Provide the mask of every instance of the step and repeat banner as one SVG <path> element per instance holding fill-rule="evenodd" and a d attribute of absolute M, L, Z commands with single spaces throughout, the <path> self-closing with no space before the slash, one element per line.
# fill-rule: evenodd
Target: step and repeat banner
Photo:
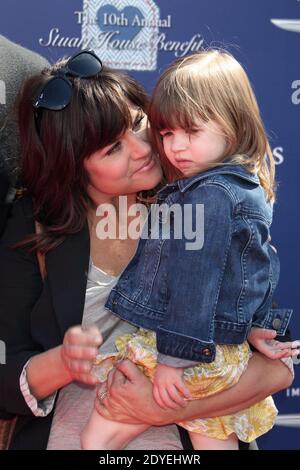
<path fill-rule="evenodd" d="M 294 339 L 300 338 L 300 239 L 299 192 L 300 186 L 300 0 L 294 0 L 63 0 L 25 0 L 2 0 L 0 8 L 0 33 L 13 41 L 39 53 L 52 62 L 65 55 L 70 55 L 80 48 L 92 48 L 107 65 L 127 71 L 143 83 L 148 91 L 152 90 L 157 78 L 167 65 L 177 58 L 185 56 L 206 46 L 226 47 L 244 65 L 253 84 L 267 129 L 276 163 L 279 187 L 272 231 L 272 242 L 277 247 L 281 260 L 281 277 L 275 300 L 280 307 L 293 307 L 292 334 Z M 260 449 L 300 449 L 300 366 L 295 365 L 296 378 L 292 386 L 275 397 L 279 412 L 277 423 L 271 432 L 259 440 Z"/>

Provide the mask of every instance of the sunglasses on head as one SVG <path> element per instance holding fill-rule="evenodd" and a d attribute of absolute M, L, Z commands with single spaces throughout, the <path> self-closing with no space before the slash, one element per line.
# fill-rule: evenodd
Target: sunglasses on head
<path fill-rule="evenodd" d="M 101 71 L 103 66 L 101 61 L 93 51 L 83 50 L 71 56 L 63 68 L 59 69 L 56 73 L 39 91 L 37 96 L 33 99 L 32 104 L 36 110 L 43 109 L 58 111 L 62 110 L 67 107 L 71 100 L 73 84 L 67 77 L 68 75 L 73 77 L 86 78 L 92 77 L 96 75 Z"/>

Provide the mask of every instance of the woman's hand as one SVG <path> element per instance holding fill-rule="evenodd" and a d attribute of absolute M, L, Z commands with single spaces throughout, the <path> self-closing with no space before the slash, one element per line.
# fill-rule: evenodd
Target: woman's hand
<path fill-rule="evenodd" d="M 61 349 L 61 357 L 66 368 L 71 377 L 71 380 L 76 380 L 83 383 L 93 385 L 98 382 L 97 378 L 90 373 L 95 359 L 98 352 L 98 348 L 103 342 L 101 334 L 99 330 L 96 326 L 92 326 L 84 328 L 81 326 L 75 326 L 70 328 L 66 331 Z"/>
<path fill-rule="evenodd" d="M 32 357 L 29 361 L 26 368 L 27 380 L 30 390 L 34 397 L 38 400 L 42 400 L 75 380 L 92 385 L 98 383 L 98 379 L 90 373 L 93 363 L 98 351 L 98 348 L 102 342 L 102 337 L 97 327 L 82 328 L 81 326 L 75 326 L 67 330 L 64 337 L 63 344 Z"/>
<path fill-rule="evenodd" d="M 162 409 L 155 401 L 153 397 L 152 384 L 148 378 L 141 372 L 135 364 L 128 360 L 125 360 L 115 366 L 117 367 L 109 374 L 107 382 L 101 385 L 95 401 L 95 407 L 100 415 L 107 419 L 132 424 L 139 424 L 144 423 L 156 426 L 172 423 L 181 419 L 181 406 L 177 410 L 171 409 Z M 103 399 L 99 399 L 99 395 L 104 397 Z"/>

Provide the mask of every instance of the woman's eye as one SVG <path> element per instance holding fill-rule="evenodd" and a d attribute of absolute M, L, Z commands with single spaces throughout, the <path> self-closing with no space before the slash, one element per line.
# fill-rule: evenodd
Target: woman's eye
<path fill-rule="evenodd" d="M 145 117 L 145 115 L 142 115 L 138 117 L 134 123 L 132 129 L 135 133 L 136 132 L 140 130 L 142 126 L 142 123 Z"/>
<path fill-rule="evenodd" d="M 106 153 L 107 157 L 108 156 L 115 153 L 121 149 L 121 142 L 119 141 L 115 143 Z"/>

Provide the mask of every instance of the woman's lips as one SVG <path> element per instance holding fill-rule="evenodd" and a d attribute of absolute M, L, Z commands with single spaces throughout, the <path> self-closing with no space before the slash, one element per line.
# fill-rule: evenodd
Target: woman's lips
<path fill-rule="evenodd" d="M 141 168 L 134 172 L 134 174 L 148 171 L 149 170 L 155 165 L 155 161 L 152 155 L 145 164 Z"/>

